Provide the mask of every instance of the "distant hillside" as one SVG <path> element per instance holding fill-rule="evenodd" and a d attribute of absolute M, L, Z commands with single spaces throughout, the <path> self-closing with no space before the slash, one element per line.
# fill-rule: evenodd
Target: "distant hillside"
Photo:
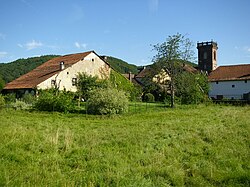
<path fill-rule="evenodd" d="M 137 66 L 132 64 L 128 64 L 128 63 L 120 59 L 113 57 L 109 56 L 107 60 L 108 62 L 111 66 L 111 67 L 122 74 L 125 74 L 130 72 L 134 74 L 138 73 L 138 71 Z"/>
<path fill-rule="evenodd" d="M 44 55 L 46 56 L 37 57 L 33 57 L 25 59 L 19 59 L 15 61 L 8 63 L 0 63 L 0 76 L 2 76 L 2 77 L 6 84 L 7 83 L 15 79 L 28 72 L 45 62 L 55 57 L 58 57 L 58 55 Z"/>

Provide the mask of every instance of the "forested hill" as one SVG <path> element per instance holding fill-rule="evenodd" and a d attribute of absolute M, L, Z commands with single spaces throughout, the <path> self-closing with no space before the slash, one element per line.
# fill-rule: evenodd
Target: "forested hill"
<path fill-rule="evenodd" d="M 8 63 L 0 63 L 0 78 L 2 75 L 3 80 L 7 83 L 13 80 L 30 71 L 45 62 L 55 57 L 58 57 L 58 55 L 44 55 L 46 56 L 28 58 L 26 59 L 19 59 L 15 61 Z M 128 64 L 128 63 L 120 59 L 112 57 L 108 57 L 107 61 L 111 66 L 114 69 L 122 74 L 131 72 L 132 73 L 137 73 L 137 66 L 135 65 Z"/>
<path fill-rule="evenodd" d="M 128 63 L 120 59 L 113 57 L 109 56 L 107 60 L 111 67 L 122 74 L 125 74 L 130 72 L 134 74 L 138 73 L 138 68 L 137 66 L 132 64 L 128 64 Z"/>
<path fill-rule="evenodd" d="M 2 77 L 6 84 L 7 83 L 15 79 L 28 72 L 45 62 L 55 57 L 58 57 L 58 55 L 44 55 L 46 56 L 34 57 L 33 57 L 25 59 L 19 59 L 15 61 L 8 63 L 0 63 L 0 78 L 2 75 Z"/>

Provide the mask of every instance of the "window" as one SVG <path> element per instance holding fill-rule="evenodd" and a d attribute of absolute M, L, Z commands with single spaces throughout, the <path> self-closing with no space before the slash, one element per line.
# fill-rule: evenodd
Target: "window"
<path fill-rule="evenodd" d="M 70 72 L 67 72 L 67 76 L 69 73 Z"/>
<path fill-rule="evenodd" d="M 76 86 L 77 84 L 77 78 L 72 78 L 72 86 Z"/>
<path fill-rule="evenodd" d="M 218 84 L 218 81 L 216 81 L 216 84 Z"/>
<path fill-rule="evenodd" d="M 243 81 L 246 83 L 247 83 L 247 80 Z"/>
<path fill-rule="evenodd" d="M 207 52 L 204 52 L 203 55 L 203 59 L 207 59 Z"/>
<path fill-rule="evenodd" d="M 235 88 L 235 85 L 232 85 L 232 88 Z"/>
<path fill-rule="evenodd" d="M 56 81 L 55 80 L 51 80 L 51 86 L 55 86 L 56 85 Z"/>
<path fill-rule="evenodd" d="M 92 62 L 94 62 L 94 59 L 92 59 Z"/>
<path fill-rule="evenodd" d="M 216 60 L 216 51 L 212 52 L 214 53 L 214 60 Z"/>

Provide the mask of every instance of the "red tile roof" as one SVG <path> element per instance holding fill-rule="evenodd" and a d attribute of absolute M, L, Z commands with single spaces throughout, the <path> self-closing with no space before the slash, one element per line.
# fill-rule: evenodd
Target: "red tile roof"
<path fill-rule="evenodd" d="M 241 65 L 237 65 L 225 66 L 221 66 L 216 69 L 210 73 L 208 77 L 209 81 L 220 81 L 237 80 L 249 80 L 250 78 L 250 64 L 243 64 Z"/>
<path fill-rule="evenodd" d="M 74 64 L 82 59 L 94 51 L 90 51 L 88 52 L 80 53 L 67 55 L 59 57 L 54 58 L 44 63 L 33 70 L 9 83 L 3 88 L 6 89 L 16 89 L 31 88 L 35 88 L 37 85 L 51 77 L 61 71 L 60 69 L 60 65 L 59 65 L 63 60 L 64 64 L 65 68 L 66 68 Z"/>

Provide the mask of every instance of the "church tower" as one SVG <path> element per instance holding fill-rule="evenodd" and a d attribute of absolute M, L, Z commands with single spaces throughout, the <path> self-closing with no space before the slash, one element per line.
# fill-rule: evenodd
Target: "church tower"
<path fill-rule="evenodd" d="M 201 70 L 209 73 L 217 68 L 217 48 L 218 50 L 217 43 L 212 41 L 210 42 L 205 42 L 197 43 L 198 55 L 198 66 L 199 70 Z"/>

